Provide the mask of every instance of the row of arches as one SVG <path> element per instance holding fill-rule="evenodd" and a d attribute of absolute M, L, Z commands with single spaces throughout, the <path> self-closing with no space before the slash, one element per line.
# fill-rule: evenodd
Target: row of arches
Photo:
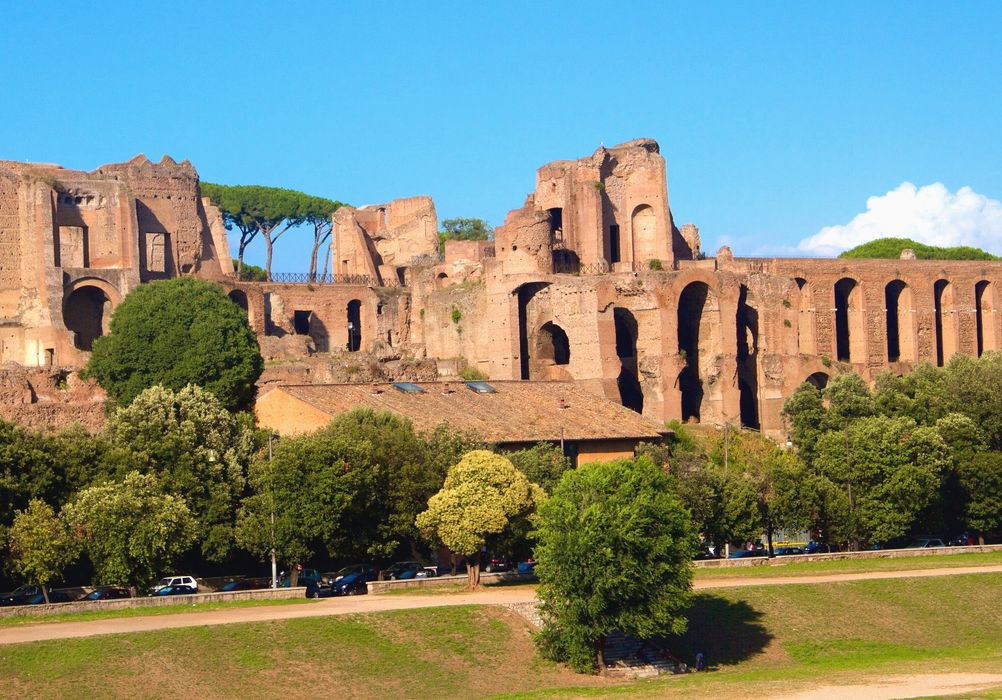
<path fill-rule="evenodd" d="M 885 284 L 883 292 L 886 362 L 915 362 L 919 360 L 918 331 L 915 314 L 917 300 L 911 287 L 904 280 L 896 279 Z M 857 280 L 847 277 L 837 281 L 833 286 L 834 340 L 835 358 L 841 362 L 863 362 L 867 360 L 866 345 L 868 338 L 862 286 Z M 933 284 L 933 325 L 935 362 L 942 367 L 958 350 L 958 313 L 953 282 L 940 278 Z M 998 349 L 994 312 L 994 295 L 990 281 L 982 280 L 975 283 L 974 296 L 975 300 L 976 352 L 979 357 L 985 351 Z M 813 291 L 809 283 L 802 278 L 795 278 L 800 299 L 797 330 L 798 351 L 802 354 L 812 355 L 825 354 L 817 346 L 813 317 L 815 313 Z"/>

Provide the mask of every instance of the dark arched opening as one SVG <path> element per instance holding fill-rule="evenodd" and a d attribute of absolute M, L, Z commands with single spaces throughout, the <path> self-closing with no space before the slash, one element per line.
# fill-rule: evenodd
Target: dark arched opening
<path fill-rule="evenodd" d="M 888 362 L 898 362 L 901 356 L 900 329 L 900 296 L 906 285 L 902 280 L 894 280 L 886 285 L 885 290 L 887 356 Z"/>
<path fill-rule="evenodd" d="M 829 379 L 829 375 L 824 372 L 816 372 L 807 377 L 805 382 L 820 390 L 825 388 L 827 386 Z"/>
<path fill-rule="evenodd" d="M 111 313 L 111 301 L 105 292 L 96 286 L 80 286 L 68 295 L 65 301 L 63 313 L 65 326 L 74 333 L 74 347 L 89 352 L 92 348 L 94 340 L 107 332 Z"/>
<path fill-rule="evenodd" d="M 529 342 L 527 326 L 527 308 L 534 295 L 550 284 L 545 282 L 521 284 L 513 293 L 517 298 L 517 306 L 519 341 L 519 352 L 520 378 L 526 380 L 530 378 L 530 361 Z"/>
<path fill-rule="evenodd" d="M 736 315 L 737 346 L 736 350 L 739 396 L 740 421 L 743 426 L 756 429 L 760 427 L 759 419 L 757 381 L 757 368 L 758 312 L 750 302 L 748 288 L 741 284 Z"/>
<path fill-rule="evenodd" d="M 351 300 L 347 305 L 347 327 L 348 335 L 347 350 L 350 352 L 356 352 L 360 350 L 362 333 L 361 322 L 361 300 Z"/>
<path fill-rule="evenodd" d="M 639 373 L 637 353 L 638 323 L 632 312 L 625 308 L 617 307 L 613 310 L 615 330 L 615 343 L 617 356 L 620 360 L 621 367 L 617 382 L 622 405 L 642 414 L 644 400 L 642 388 L 639 381 Z"/>
<path fill-rule="evenodd" d="M 249 305 L 248 298 L 245 292 L 239 289 L 235 289 L 229 292 L 228 297 L 238 306 L 246 312 L 249 310 Z"/>
<path fill-rule="evenodd" d="M 935 328 L 936 342 L 936 361 L 938 366 L 943 366 L 952 356 L 956 350 L 956 338 L 955 319 L 953 311 L 953 291 L 949 281 L 941 279 L 935 282 L 934 287 Z"/>
<path fill-rule="evenodd" d="M 836 283 L 834 288 L 835 306 L 836 358 L 842 362 L 861 361 L 862 357 L 854 357 L 854 350 L 860 341 L 859 335 L 863 329 L 858 327 L 860 304 L 860 290 L 857 282 L 850 278 L 843 278 Z"/>
<path fill-rule="evenodd" d="M 983 280 L 976 283 L 975 288 L 976 329 L 977 341 L 977 353 L 979 357 L 986 351 L 997 349 L 997 340 L 995 324 L 994 303 L 991 283 Z"/>
<path fill-rule="evenodd" d="M 550 365 L 568 365 L 570 358 L 570 349 L 568 336 L 560 326 L 552 322 L 547 322 L 541 326 L 536 336 L 532 356 L 533 364 Z"/>
<path fill-rule="evenodd" d="M 699 421 L 705 389 L 703 384 L 702 367 L 712 355 L 720 352 L 718 319 L 713 317 L 712 312 L 719 311 L 715 297 L 706 283 L 692 282 L 684 288 L 679 298 L 678 315 L 678 351 L 685 366 L 679 374 L 678 384 L 681 395 L 682 419 Z"/>

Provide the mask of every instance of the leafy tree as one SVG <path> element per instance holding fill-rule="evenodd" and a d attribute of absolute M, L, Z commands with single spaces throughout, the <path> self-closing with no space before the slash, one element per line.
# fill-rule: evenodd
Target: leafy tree
<path fill-rule="evenodd" d="M 49 455 L 45 439 L 41 434 L 28 431 L 12 423 L 0 420 L 0 524 L 9 525 L 13 522 L 16 511 L 26 509 L 32 499 L 39 498 L 56 502 L 61 490 L 58 472 Z"/>
<path fill-rule="evenodd" d="M 853 421 L 844 431 L 827 433 L 818 442 L 816 464 L 820 474 L 844 490 L 849 516 L 843 532 L 851 542 L 879 542 L 907 534 L 917 515 L 937 497 L 941 479 L 949 464 L 949 452 L 944 442 L 934 428 L 916 425 L 914 421 L 906 417 L 893 418 L 874 416 Z"/>
<path fill-rule="evenodd" d="M 148 585 L 162 575 L 193 542 L 196 534 L 196 522 L 183 498 L 176 495 L 164 494 L 155 476 L 131 472 L 122 482 L 93 486 L 82 491 L 62 510 L 67 522 L 79 538 L 94 568 L 97 583 L 130 583 L 140 586 Z"/>
<path fill-rule="evenodd" d="M 234 260 L 234 265 L 240 270 L 236 279 L 247 281 L 255 281 L 262 282 L 268 280 L 267 272 L 262 267 L 244 263 L 239 260 Z"/>
<path fill-rule="evenodd" d="M 967 495 L 963 514 L 966 526 L 972 531 L 978 534 L 980 543 L 984 542 L 983 533 L 994 531 L 1002 527 L 1002 453 L 993 451 L 971 453 L 957 465 L 959 481 Z"/>
<path fill-rule="evenodd" d="M 538 594 L 545 623 L 537 641 L 546 657 L 569 663 L 577 671 L 590 671 L 603 666 L 605 637 L 615 629 L 645 639 L 664 634 L 684 632 L 686 625 L 684 614 L 690 599 L 695 533 L 689 516 L 674 490 L 671 478 L 646 458 L 585 465 L 565 473 L 551 497 L 540 506 L 537 550 Z"/>
<path fill-rule="evenodd" d="M 46 603 L 49 602 L 48 585 L 61 576 L 62 572 L 79 554 L 79 545 L 64 521 L 57 516 L 53 508 L 40 499 L 32 499 L 27 509 L 17 513 L 9 533 L 10 563 L 15 572 L 40 586 Z"/>
<path fill-rule="evenodd" d="M 309 280 L 313 282 L 316 278 L 318 254 L 321 246 L 331 238 L 332 232 L 332 214 L 344 204 L 340 202 L 320 197 L 307 197 L 302 210 L 303 221 L 313 227 L 313 240 L 310 259 Z"/>
<path fill-rule="evenodd" d="M 364 532 L 356 532 L 353 526 L 359 523 L 377 524 L 380 518 L 367 516 L 377 511 L 386 489 L 386 469 L 371 460 L 372 444 L 357 442 L 335 428 L 328 428 L 309 435 L 282 439 L 276 443 L 272 460 L 262 455 L 252 464 L 250 474 L 252 493 L 243 500 L 237 516 L 236 538 L 239 546 L 265 560 L 274 546 L 278 558 L 292 565 L 306 561 L 316 552 L 325 549 L 332 556 L 362 556 L 373 539 Z M 295 566 L 290 566 L 295 584 Z"/>
<path fill-rule="evenodd" d="M 255 335 L 248 325 L 246 316 L 223 292 L 219 286 L 203 280 L 187 277 L 140 285 L 127 296 L 113 314 L 110 334 L 96 340 L 86 371 L 87 375 L 95 378 L 119 405 L 127 405 L 144 390 L 156 384 L 178 391 L 189 384 L 195 384 L 214 394 L 229 410 L 248 406 L 255 392 L 255 382 L 264 367 Z"/>
<path fill-rule="evenodd" d="M 439 239 L 439 248 L 440 254 L 444 254 L 445 242 L 449 240 L 491 240 L 494 235 L 494 228 L 484 220 L 477 218 L 455 218 L 442 221 L 441 228 L 438 235 Z"/>
<path fill-rule="evenodd" d="M 914 251 L 918 259 L 951 260 L 998 260 L 999 258 L 983 250 L 971 246 L 943 247 L 929 245 L 905 238 L 893 238 L 889 237 L 874 240 L 857 246 L 840 254 L 839 258 L 887 258 L 898 259 L 904 249 L 908 248 Z"/>
<path fill-rule="evenodd" d="M 223 560 L 233 545 L 236 508 L 243 493 L 247 468 L 257 447 L 249 416 L 241 419 L 230 414 L 216 397 L 197 386 L 190 385 L 177 392 L 156 385 L 144 391 L 128 406 L 115 409 L 105 428 L 105 435 L 112 444 L 129 453 L 131 470 L 155 474 L 165 492 L 184 497 L 198 521 L 197 541 L 204 556 L 213 561 Z"/>
<path fill-rule="evenodd" d="M 443 488 L 428 500 L 428 509 L 417 516 L 416 524 L 426 537 L 439 540 L 457 554 L 467 557 L 469 586 L 473 588 L 479 585 L 480 554 L 489 536 L 503 532 L 511 519 L 531 511 L 542 496 L 539 487 L 533 484 L 504 457 L 484 450 L 476 450 L 466 454 L 461 460 L 449 469 Z"/>
<path fill-rule="evenodd" d="M 505 453 L 505 457 L 511 461 L 514 466 L 532 482 L 543 488 L 547 493 L 551 493 L 559 482 L 563 473 L 572 467 L 570 460 L 562 452 L 558 446 L 549 443 L 541 442 L 531 447 Z"/>

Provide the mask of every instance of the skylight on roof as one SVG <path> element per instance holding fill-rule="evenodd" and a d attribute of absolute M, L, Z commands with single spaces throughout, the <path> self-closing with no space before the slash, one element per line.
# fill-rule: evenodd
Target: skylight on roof
<path fill-rule="evenodd" d="M 489 383 L 482 381 L 467 381 L 465 383 L 468 388 L 477 393 L 483 394 L 496 393 L 496 389 Z"/>
<path fill-rule="evenodd" d="M 425 393 L 425 390 L 417 384 L 410 382 L 397 382 L 392 384 L 394 388 L 404 393 L 417 394 Z"/>

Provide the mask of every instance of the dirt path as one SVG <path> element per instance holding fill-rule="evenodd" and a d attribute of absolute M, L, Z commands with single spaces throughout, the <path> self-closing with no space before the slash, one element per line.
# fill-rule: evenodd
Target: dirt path
<path fill-rule="evenodd" d="M 121 633 L 141 632 L 162 629 L 351 614 L 396 610 L 476 604 L 485 605 L 500 605 L 535 601 L 534 587 L 489 588 L 475 593 L 444 593 L 440 595 L 376 595 L 333 598 L 291 606 L 246 607 L 163 615 L 33 624 L 0 627 L 0 645 L 17 643 Z M 826 583 L 872 579 L 884 579 L 1002 572 L 1002 566 L 989 566 L 905 571 L 745 579 L 697 581 L 693 586 L 697 590 L 731 587 Z"/>
<path fill-rule="evenodd" d="M 857 700 L 897 700 L 901 699 L 956 695 L 984 690 L 1002 686 L 1002 674 L 970 673 L 948 673 L 944 674 L 924 674 L 888 677 L 858 685 L 829 685 L 795 693 L 774 696 L 774 700 L 843 700 L 848 697 Z"/>

